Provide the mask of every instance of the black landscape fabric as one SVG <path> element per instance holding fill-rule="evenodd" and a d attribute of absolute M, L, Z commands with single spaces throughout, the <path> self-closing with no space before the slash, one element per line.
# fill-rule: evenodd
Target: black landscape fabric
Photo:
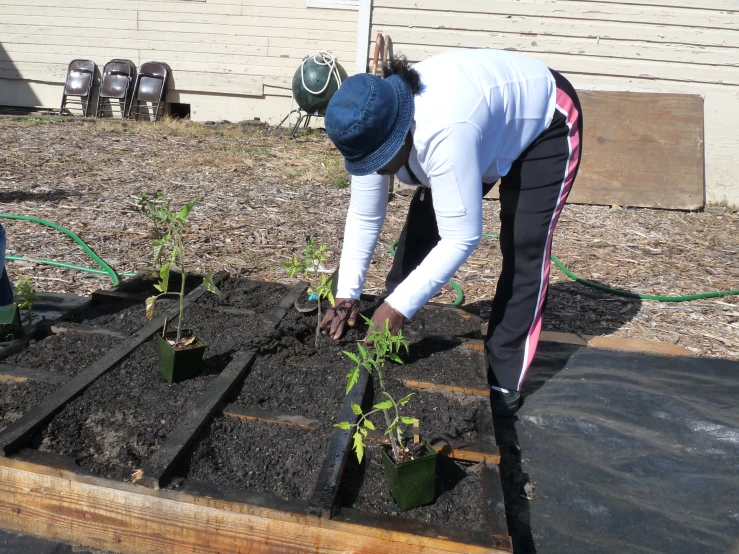
<path fill-rule="evenodd" d="M 514 424 L 496 420 L 496 431 L 503 450 L 502 470 L 510 525 L 517 552 L 584 554 L 597 553 L 739 553 L 739 363 L 724 360 L 651 356 L 543 343 L 524 392 L 525 400 Z M 529 479 L 536 489 L 533 500 L 524 499 Z M 515 440 L 521 448 L 509 445 Z"/>

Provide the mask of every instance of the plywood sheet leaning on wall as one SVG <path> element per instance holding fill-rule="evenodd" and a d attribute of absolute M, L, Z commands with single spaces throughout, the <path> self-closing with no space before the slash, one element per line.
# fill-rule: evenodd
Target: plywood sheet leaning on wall
<path fill-rule="evenodd" d="M 595 91 L 578 91 L 582 106 L 584 121 L 583 151 L 580 172 L 568 200 L 568 203 L 631 206 L 670 209 L 696 210 L 705 205 L 703 97 L 696 95 Z M 497 186 L 489 196 L 497 197 Z"/>

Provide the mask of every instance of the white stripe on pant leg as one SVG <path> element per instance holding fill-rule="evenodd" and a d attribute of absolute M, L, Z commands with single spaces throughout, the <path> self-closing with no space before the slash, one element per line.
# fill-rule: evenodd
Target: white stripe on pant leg
<path fill-rule="evenodd" d="M 564 115 L 568 129 L 567 141 L 569 150 L 565 172 L 557 202 L 553 211 L 552 217 L 550 221 L 547 240 L 545 244 L 545 249 L 541 269 L 541 278 L 539 292 L 537 302 L 532 321 L 526 340 L 524 354 L 524 358 L 519 380 L 516 387 L 519 391 L 527 372 L 528 356 L 530 345 L 530 339 L 536 320 L 542 300 L 542 294 L 545 283 L 545 264 L 550 263 L 548 253 L 550 249 L 550 245 L 553 238 L 553 226 L 563 194 L 565 185 L 569 176 L 570 162 L 573 154 L 571 140 L 572 125 L 569 120 L 569 114 L 557 105 L 556 109 Z"/>

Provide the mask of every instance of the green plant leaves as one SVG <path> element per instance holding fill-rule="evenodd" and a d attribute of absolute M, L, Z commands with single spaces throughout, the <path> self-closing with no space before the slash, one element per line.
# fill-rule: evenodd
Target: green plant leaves
<path fill-rule="evenodd" d="M 342 351 L 342 353 L 349 357 L 352 361 L 358 365 L 361 363 L 359 357 L 355 354 L 351 352 L 346 351 Z"/>
<path fill-rule="evenodd" d="M 359 463 L 361 463 L 364 456 L 365 444 L 364 446 L 363 437 L 360 432 L 356 432 L 353 436 L 354 442 L 354 449 L 356 452 Z"/>
<path fill-rule="evenodd" d="M 350 371 L 347 375 L 347 381 L 346 394 L 348 394 L 359 379 L 359 375 L 360 371 L 358 366 Z"/>
<path fill-rule="evenodd" d="M 372 406 L 376 409 L 381 410 L 387 410 L 392 408 L 393 404 L 392 400 L 387 400 Z"/>
<path fill-rule="evenodd" d="M 213 280 L 213 275 L 210 271 L 204 275 L 203 279 L 203 283 L 208 291 L 219 296 L 222 295 L 220 291 Z"/>
<path fill-rule="evenodd" d="M 370 420 L 366 419 L 364 421 L 364 425 L 367 429 L 374 430 L 376 429 L 374 425 Z"/>
<path fill-rule="evenodd" d="M 185 205 L 176 217 L 180 223 L 184 223 L 188 216 L 190 212 L 196 203 L 198 199 L 192 199 Z"/>
<path fill-rule="evenodd" d="M 411 398 L 415 393 L 412 393 L 398 401 L 398 405 L 403 406 L 407 405 Z"/>
<path fill-rule="evenodd" d="M 346 422 L 341 422 L 334 425 L 334 426 L 343 430 L 349 430 L 353 427 L 350 423 L 345 421 Z"/>
<path fill-rule="evenodd" d="M 34 301 L 41 299 L 35 292 L 33 282 L 28 276 L 25 276 L 13 285 L 16 306 L 20 309 L 26 308 L 31 311 Z"/>
<path fill-rule="evenodd" d="M 413 425 L 421 422 L 417 419 L 418 418 L 401 416 L 400 418 L 401 422 L 407 425 Z"/>
<path fill-rule="evenodd" d="M 355 415 L 362 415 L 362 410 L 361 406 L 353 402 L 352 401 L 351 406 L 352 410 Z"/>

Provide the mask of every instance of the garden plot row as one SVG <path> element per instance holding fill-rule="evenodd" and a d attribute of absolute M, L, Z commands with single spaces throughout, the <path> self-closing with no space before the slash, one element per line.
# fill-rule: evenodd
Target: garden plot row
<path fill-rule="evenodd" d="M 156 498 L 212 507 L 214 497 L 222 500 L 218 508 L 270 522 L 261 535 L 251 521 L 239 539 L 292 552 L 305 551 L 305 545 L 282 536 L 275 521 L 313 528 L 304 540 L 337 540 L 347 532 L 357 552 L 364 539 L 374 552 L 450 551 L 485 552 L 509 549 L 489 406 L 484 394 L 484 367 L 474 338 L 480 325 L 457 310 L 423 309 L 408 330 L 410 346 L 404 365 L 393 367 L 387 386 L 397 398 L 413 393 L 413 415 L 420 420 L 421 432 L 442 455 L 438 460 L 435 503 L 400 513 L 387 488 L 378 448 L 370 447 L 362 465 L 350 451 L 350 433 L 335 428 L 335 424 L 352 416 L 351 401 L 371 407 L 379 393 L 376 379 L 363 379 L 345 399 L 346 374 L 352 363 L 341 351 L 354 349 L 364 330 L 353 330 L 340 343 L 323 338 L 316 350 L 313 333 L 315 318 L 290 309 L 305 288 L 220 277 L 220 298 L 189 282 L 185 319 L 208 345 L 201 374 L 178 383 L 166 383 L 157 372 L 156 337 L 177 307 L 162 301 L 152 322 L 145 320 L 143 301 L 150 293 L 151 283 L 137 278 L 113 291 L 97 294 L 89 304 L 52 326 L 52 335 L 0 354 L 0 435 L 0 446 L 7 457 L 0 465 L 0 483 L 8 494 L 0 502 L 0 526 L 28 532 L 38 531 L 32 518 L 12 509 L 12 487 L 23 479 L 49 480 L 49 465 L 57 468 L 52 477 L 86 485 L 84 502 L 91 503 L 99 487 L 120 492 L 122 504 L 147 500 L 152 533 L 145 545 L 125 532 L 127 523 L 107 517 L 97 523 L 103 531 L 110 520 L 110 536 L 101 531 L 93 546 L 121 550 L 156 551 Z M 231 550 L 213 538 L 207 546 L 191 537 L 181 551 Z M 53 494 L 37 500 L 53 512 Z M 54 536 L 87 544 L 77 528 L 76 536 Z M 368 435 L 369 445 L 383 441 L 381 432 Z M 116 546 L 110 537 L 129 537 Z M 367 300 L 362 307 L 370 314 L 373 302 Z M 200 533 L 208 533 L 208 523 L 200 522 Z M 70 495 L 57 498 L 62 508 Z M 50 522 L 41 535 L 56 527 Z M 115 501 L 104 508 L 115 511 Z M 312 545 L 316 551 L 332 551 Z"/>

